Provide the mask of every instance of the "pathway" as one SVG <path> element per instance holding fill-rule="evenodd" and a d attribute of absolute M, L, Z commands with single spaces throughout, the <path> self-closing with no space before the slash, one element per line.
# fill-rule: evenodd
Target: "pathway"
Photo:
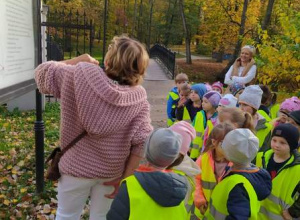
<path fill-rule="evenodd" d="M 151 116 L 152 124 L 155 128 L 162 127 L 166 127 L 167 123 L 166 104 L 167 100 L 166 99 L 168 93 L 174 86 L 174 81 L 169 79 L 166 74 L 160 66 L 155 60 L 151 59 L 147 70 L 147 74 L 144 80 L 143 85 L 147 92 L 148 100 L 150 104 L 151 108 L 151 113 L 150 111 Z"/>

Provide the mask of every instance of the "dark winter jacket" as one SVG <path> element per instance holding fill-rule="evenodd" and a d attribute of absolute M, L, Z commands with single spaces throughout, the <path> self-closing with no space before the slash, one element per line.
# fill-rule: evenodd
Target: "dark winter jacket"
<path fill-rule="evenodd" d="M 187 191 L 187 183 L 186 179 L 182 176 L 171 172 L 161 172 L 157 171 L 153 172 L 141 172 L 135 171 L 134 175 L 137 179 L 143 188 L 146 192 L 155 202 L 164 207 L 170 207 L 179 205 L 184 199 L 186 195 Z M 125 220 L 129 219 L 130 213 L 130 209 L 134 209 L 134 207 L 130 207 L 129 199 L 126 182 L 124 181 L 121 185 L 118 193 L 113 202 L 109 211 L 107 215 L 107 220 Z M 145 209 L 147 209 L 146 204 L 145 205 Z"/>
<path fill-rule="evenodd" d="M 231 191 L 228 198 L 227 205 L 229 216 L 226 217 L 226 220 L 248 220 L 250 216 L 250 203 L 249 196 L 246 190 L 242 184 L 237 184 Z M 258 169 L 254 166 L 245 171 L 231 171 L 225 178 L 229 176 L 234 174 L 238 174 L 243 176 L 249 180 L 255 191 L 257 195 L 259 201 L 262 201 L 270 195 L 272 187 L 271 177 L 267 171 L 263 169 Z M 256 173 L 252 171 L 257 170 Z"/>
<path fill-rule="evenodd" d="M 184 107 L 186 107 L 187 110 L 190 116 L 191 120 L 192 121 L 193 121 L 197 113 L 198 112 L 202 110 L 202 107 L 198 108 L 196 108 L 193 106 L 193 102 L 189 99 L 188 99 L 184 106 L 180 107 L 176 107 L 175 113 L 176 117 L 177 120 L 181 121 L 183 118 Z"/>
<path fill-rule="evenodd" d="M 173 100 L 173 98 L 169 95 L 167 102 L 167 115 L 169 119 L 174 120 L 175 117 L 172 114 L 173 109 L 172 106 L 177 104 L 178 100 L 179 99 Z M 177 87 L 175 87 L 168 93 L 173 92 L 175 93 L 178 94 L 178 90 Z"/>

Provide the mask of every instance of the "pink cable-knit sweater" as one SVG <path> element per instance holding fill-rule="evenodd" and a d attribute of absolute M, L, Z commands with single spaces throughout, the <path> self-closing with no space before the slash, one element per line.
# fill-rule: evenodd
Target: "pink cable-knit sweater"
<path fill-rule="evenodd" d="M 61 173 L 84 178 L 109 178 L 120 177 L 124 172 L 126 161 L 130 154 L 134 154 L 139 156 L 143 156 L 144 150 L 143 146 L 146 138 L 152 130 L 150 122 L 150 111 L 148 102 L 146 92 L 142 86 L 134 86 L 134 87 L 118 85 L 108 78 L 102 69 L 95 65 L 87 63 L 80 63 L 75 66 L 50 61 L 42 64 L 37 67 L 35 75 L 35 79 L 40 92 L 53 95 L 61 100 L 61 123 L 60 128 L 61 146 L 64 147 L 69 143 L 85 129 L 89 133 L 69 150 L 65 154 L 61 159 L 59 165 Z"/>

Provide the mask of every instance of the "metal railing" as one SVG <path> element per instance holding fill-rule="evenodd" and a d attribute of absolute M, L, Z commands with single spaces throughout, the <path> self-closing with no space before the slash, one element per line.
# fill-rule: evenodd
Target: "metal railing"
<path fill-rule="evenodd" d="M 160 60 L 161 62 L 166 68 L 172 79 L 174 79 L 175 75 L 176 54 L 176 52 L 174 52 L 162 45 L 156 44 L 150 49 L 150 58 L 155 58 Z"/>

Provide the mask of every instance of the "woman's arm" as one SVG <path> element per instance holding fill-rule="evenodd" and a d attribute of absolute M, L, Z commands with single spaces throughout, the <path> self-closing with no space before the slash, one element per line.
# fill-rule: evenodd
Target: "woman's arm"
<path fill-rule="evenodd" d="M 87 54 L 85 54 L 78 57 L 68 60 L 58 62 L 54 61 L 51 61 L 43 63 L 38 66 L 35 71 L 35 78 L 38 88 L 39 89 L 41 93 L 47 94 L 51 94 L 58 98 L 60 98 L 61 87 L 62 87 L 65 78 L 69 75 L 70 75 L 74 74 L 75 70 L 75 65 L 80 62 L 87 62 L 95 64 L 98 64 L 98 61 L 91 57 Z"/>
<path fill-rule="evenodd" d="M 241 84 L 246 84 L 250 82 L 254 79 L 256 75 L 256 71 L 257 69 L 256 65 L 253 65 L 248 72 L 246 76 L 242 77 L 234 76 L 233 78 L 232 76 L 233 82 L 237 82 Z"/>
<path fill-rule="evenodd" d="M 231 78 L 231 77 L 233 70 L 233 64 L 228 71 L 225 76 L 224 83 L 228 85 L 234 84 L 233 83 L 233 82 Z"/>

